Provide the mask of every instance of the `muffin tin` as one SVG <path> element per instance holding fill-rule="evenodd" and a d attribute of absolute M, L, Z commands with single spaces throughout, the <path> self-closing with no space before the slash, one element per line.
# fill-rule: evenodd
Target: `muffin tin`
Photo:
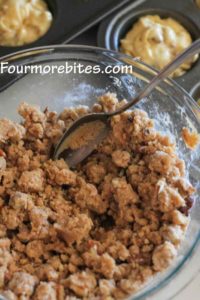
<path fill-rule="evenodd" d="M 111 16 L 102 23 L 99 29 L 98 36 L 98 46 L 107 48 L 111 50 L 120 51 L 120 41 L 126 34 L 131 28 L 134 23 L 142 16 L 150 14 L 153 15 L 157 14 L 163 17 L 171 17 L 176 20 L 184 26 L 190 33 L 194 41 L 200 37 L 200 8 L 196 5 L 195 0 L 169 0 L 165 1 L 155 0 L 148 0 L 140 4 L 136 7 L 134 3 L 126 7 L 116 14 Z M 193 64 L 192 68 L 183 75 L 174 79 L 177 82 L 188 91 L 191 91 L 192 88 L 198 84 L 200 71 L 200 57 L 198 61 Z M 199 96 L 200 94 L 200 84 L 199 86 Z M 197 95 L 194 92 L 193 96 Z"/>
<path fill-rule="evenodd" d="M 0 56 L 6 55 L 17 51 L 35 47 L 55 44 L 66 43 L 68 42 L 87 29 L 101 20 L 105 17 L 110 13 L 121 7 L 125 4 L 129 2 L 130 0 L 67 0 L 45 0 L 47 3 L 49 8 L 53 15 L 53 22 L 50 28 L 46 34 L 35 42 L 23 46 L 17 47 L 6 47 L 0 46 Z"/>

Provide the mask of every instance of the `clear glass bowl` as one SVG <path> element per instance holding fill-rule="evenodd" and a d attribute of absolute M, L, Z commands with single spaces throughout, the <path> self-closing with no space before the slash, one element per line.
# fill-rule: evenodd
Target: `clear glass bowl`
<path fill-rule="evenodd" d="M 18 106 L 21 101 L 39 105 L 43 108 L 48 107 L 59 112 L 66 106 L 87 105 L 92 105 L 96 100 L 98 96 L 108 91 L 115 92 L 120 99 L 126 98 L 128 101 L 150 80 L 155 73 L 155 70 L 127 56 L 103 49 L 91 47 L 73 46 L 49 46 L 21 52 L 5 57 L 1 60 L 8 61 L 15 65 L 58 65 L 80 63 L 84 65 L 99 65 L 104 72 L 106 66 L 127 65 L 133 65 L 133 72 L 128 74 L 116 74 L 112 73 L 108 75 L 103 72 L 99 74 L 60 74 L 56 73 L 52 74 L 28 74 L 25 76 L 17 75 L 7 76 L 0 73 L 0 117 L 6 117 L 15 120 L 19 120 L 16 112 Z M 150 96 L 139 103 L 138 107 L 148 112 L 149 116 L 155 120 L 156 126 L 160 131 L 171 136 L 177 142 L 177 151 L 180 157 L 186 161 L 188 176 L 197 189 L 196 196 L 196 201 L 191 213 L 191 221 L 188 229 L 186 238 L 183 242 L 177 258 L 174 263 L 166 272 L 159 274 L 131 299 L 145 299 L 148 295 L 148 299 L 162 300 L 169 299 L 175 295 L 187 285 L 195 276 L 200 269 L 198 253 L 200 234 L 200 147 L 195 151 L 191 151 L 186 148 L 181 138 L 181 131 L 183 127 L 195 128 L 200 133 L 200 109 L 187 92 L 186 92 L 172 80 L 165 80 Z"/>

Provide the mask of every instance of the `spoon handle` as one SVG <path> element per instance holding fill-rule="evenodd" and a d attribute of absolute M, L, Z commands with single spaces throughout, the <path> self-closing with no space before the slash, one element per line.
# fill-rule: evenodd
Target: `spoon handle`
<path fill-rule="evenodd" d="M 131 101 L 126 104 L 118 110 L 112 113 L 112 116 L 120 113 L 123 112 L 140 101 L 142 99 L 148 96 L 155 87 L 164 79 L 168 76 L 174 71 L 183 63 L 188 59 L 194 55 L 200 52 L 200 39 L 198 39 L 189 47 L 178 56 L 170 63 L 158 73 L 142 91 Z"/>

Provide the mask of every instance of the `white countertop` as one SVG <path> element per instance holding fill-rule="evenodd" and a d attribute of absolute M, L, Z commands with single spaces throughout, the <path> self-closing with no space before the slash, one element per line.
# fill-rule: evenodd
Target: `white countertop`
<path fill-rule="evenodd" d="M 177 296 L 175 296 L 173 300 L 199 300 L 200 298 L 200 270 L 198 274 L 194 279 L 194 280 L 187 285 L 185 287 Z"/>

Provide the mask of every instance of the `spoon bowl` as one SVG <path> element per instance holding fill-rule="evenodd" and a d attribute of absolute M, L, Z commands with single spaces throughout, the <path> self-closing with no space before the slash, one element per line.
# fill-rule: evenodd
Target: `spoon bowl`
<path fill-rule="evenodd" d="M 93 114 L 88 114 L 76 120 L 64 134 L 55 149 L 54 154 L 54 159 L 63 158 L 67 163 L 70 168 L 73 168 L 85 158 L 92 153 L 96 146 L 101 143 L 108 134 L 110 130 L 110 121 L 109 123 L 110 114 L 100 113 L 91 113 Z"/>

